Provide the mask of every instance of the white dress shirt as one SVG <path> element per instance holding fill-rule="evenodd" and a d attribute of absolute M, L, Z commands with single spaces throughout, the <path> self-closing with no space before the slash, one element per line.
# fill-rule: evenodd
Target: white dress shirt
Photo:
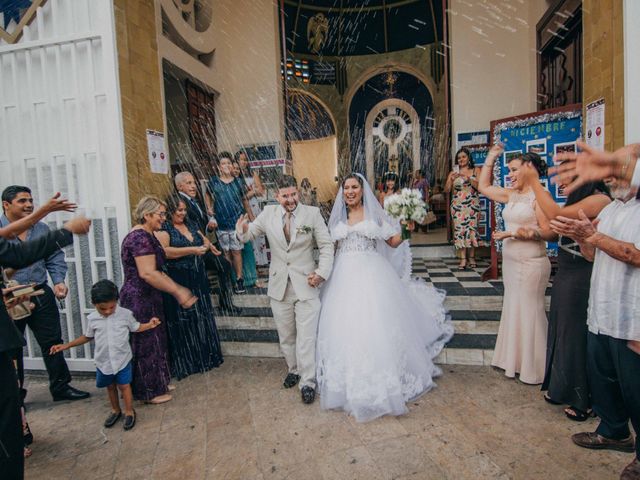
<path fill-rule="evenodd" d="M 118 305 L 112 316 L 104 317 L 96 311 L 91 313 L 87 318 L 87 325 L 84 336 L 95 339 L 94 359 L 97 368 L 105 375 L 115 375 L 127 365 L 132 358 L 132 353 L 129 341 L 129 334 L 136 331 L 140 328 L 140 324 L 134 317 L 131 311 Z"/>
<path fill-rule="evenodd" d="M 640 305 L 640 269 L 615 259 L 597 248 L 595 257 L 591 281 L 588 315 L 588 328 L 593 333 L 606 335 L 619 339 L 640 340 L 640 321 L 637 313 Z M 599 215 L 598 231 L 617 240 L 634 244 L 636 249 L 640 249 L 640 201 L 634 198 L 626 202 L 615 200 L 602 210 Z"/>

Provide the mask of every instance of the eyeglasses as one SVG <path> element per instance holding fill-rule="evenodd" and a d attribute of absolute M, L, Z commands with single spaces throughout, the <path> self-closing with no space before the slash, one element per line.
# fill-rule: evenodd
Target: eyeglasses
<path fill-rule="evenodd" d="M 159 212 L 154 212 L 154 214 L 160 216 L 162 218 L 166 218 L 167 216 L 167 212 L 165 211 L 161 211 Z"/>

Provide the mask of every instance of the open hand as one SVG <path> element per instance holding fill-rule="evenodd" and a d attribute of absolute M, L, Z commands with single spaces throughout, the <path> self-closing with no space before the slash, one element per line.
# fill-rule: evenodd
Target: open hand
<path fill-rule="evenodd" d="M 583 210 L 579 210 L 579 219 L 573 219 L 561 216 L 559 216 L 550 221 L 550 228 L 557 234 L 571 238 L 578 242 L 582 243 L 597 232 L 598 219 L 591 221 L 586 215 Z"/>
<path fill-rule="evenodd" d="M 518 172 L 518 179 L 522 185 L 534 185 L 535 183 L 539 183 L 539 174 L 535 167 L 530 163 L 523 163 L 520 168 Z"/>
<path fill-rule="evenodd" d="M 498 158 L 503 154 L 504 150 L 504 146 L 500 143 L 495 143 L 490 149 L 487 155 L 485 162 L 489 160 L 491 160 L 491 162 L 495 162 L 497 158 Z"/>
<path fill-rule="evenodd" d="M 77 204 L 74 203 L 64 198 L 61 198 L 61 193 L 57 192 L 47 203 L 42 206 L 50 213 L 60 211 L 74 212 L 77 208 Z"/>
<path fill-rule="evenodd" d="M 570 193 L 586 183 L 604 179 L 614 176 L 621 171 L 620 166 L 627 161 L 627 157 L 633 155 L 633 147 L 627 146 L 615 152 L 599 151 L 581 141 L 577 141 L 577 147 L 582 151 L 578 152 L 564 152 L 554 156 L 554 162 L 559 165 L 551 168 L 549 172 L 553 176 L 552 183 L 566 186 L 564 191 Z M 631 172 L 633 166 L 629 165 Z"/>

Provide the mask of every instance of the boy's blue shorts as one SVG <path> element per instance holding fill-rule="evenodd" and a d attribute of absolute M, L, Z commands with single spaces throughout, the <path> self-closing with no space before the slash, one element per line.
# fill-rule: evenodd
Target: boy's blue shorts
<path fill-rule="evenodd" d="M 115 383 L 120 385 L 124 385 L 132 383 L 132 365 L 131 360 L 125 367 L 115 374 L 108 375 L 103 373 L 96 367 L 96 386 L 99 388 L 104 388 L 109 386 Z"/>

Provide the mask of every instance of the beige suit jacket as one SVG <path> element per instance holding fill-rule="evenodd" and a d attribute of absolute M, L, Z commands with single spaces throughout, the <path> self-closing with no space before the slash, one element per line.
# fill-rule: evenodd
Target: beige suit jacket
<path fill-rule="evenodd" d="M 332 269 L 334 254 L 334 246 L 327 227 L 318 208 L 299 204 L 294 213 L 295 217 L 289 244 L 284 237 L 283 210 L 280 205 L 268 205 L 249 226 L 247 233 L 236 232 L 240 241 L 247 242 L 259 236 L 266 235 L 268 239 L 271 253 L 271 258 L 269 274 L 268 296 L 278 301 L 283 300 L 289 277 L 298 300 L 306 300 L 318 297 L 320 289 L 309 286 L 307 282 L 307 277 L 309 273 L 315 272 L 323 278 L 328 279 Z M 317 266 L 313 256 L 314 246 L 319 248 L 319 260 Z"/>

